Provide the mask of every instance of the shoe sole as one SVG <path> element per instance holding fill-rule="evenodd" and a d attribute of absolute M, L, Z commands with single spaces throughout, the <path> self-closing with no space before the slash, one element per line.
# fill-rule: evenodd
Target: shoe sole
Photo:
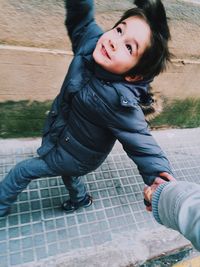
<path fill-rule="evenodd" d="M 73 209 L 75 210 L 67 211 L 67 210 L 63 208 L 63 207 L 62 205 L 62 210 L 66 213 L 72 213 L 82 208 L 86 208 L 92 205 L 93 203 L 92 199 L 90 199 L 90 201 L 87 205 L 81 206 L 77 208 Z"/>

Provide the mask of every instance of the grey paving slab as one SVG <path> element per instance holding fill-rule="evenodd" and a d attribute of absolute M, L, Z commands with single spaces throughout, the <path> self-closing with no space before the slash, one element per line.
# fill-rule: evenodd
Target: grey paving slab
<path fill-rule="evenodd" d="M 83 177 L 89 192 L 94 197 L 94 205 L 86 209 L 82 209 L 72 214 L 66 215 L 60 208 L 60 203 L 68 197 L 68 193 L 65 188 L 60 177 L 38 179 L 32 182 L 26 190 L 19 195 L 17 202 L 13 205 L 11 214 L 5 218 L 0 218 L 0 267 L 21 266 L 92 266 L 109 266 L 113 267 L 124 266 L 131 262 L 140 263 L 154 255 L 188 244 L 185 240 L 173 231 L 166 230 L 155 222 L 151 214 L 146 212 L 143 203 L 143 196 L 142 192 L 144 184 L 135 165 L 125 154 L 120 144 L 116 143 L 115 147 L 104 163 L 95 171 Z M 153 132 L 154 137 L 165 151 L 170 160 L 177 179 L 192 181 L 200 184 L 200 128 L 181 130 L 169 130 Z M 10 139 L 8 140 L 0 140 L 0 179 L 18 162 L 26 158 L 36 156 L 36 150 L 40 143 L 41 139 Z"/>

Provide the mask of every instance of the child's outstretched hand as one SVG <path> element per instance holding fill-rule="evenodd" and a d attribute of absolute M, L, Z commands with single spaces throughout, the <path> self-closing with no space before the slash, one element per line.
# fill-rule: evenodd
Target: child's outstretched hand
<path fill-rule="evenodd" d="M 158 176 L 154 181 L 154 183 L 150 186 L 145 186 L 144 189 L 144 202 L 146 206 L 146 210 L 148 211 L 152 211 L 152 207 L 151 204 L 152 200 L 152 196 L 154 192 L 160 184 L 167 182 L 175 181 L 175 178 L 173 176 L 166 172 L 163 172 L 159 174 L 159 178 Z"/>

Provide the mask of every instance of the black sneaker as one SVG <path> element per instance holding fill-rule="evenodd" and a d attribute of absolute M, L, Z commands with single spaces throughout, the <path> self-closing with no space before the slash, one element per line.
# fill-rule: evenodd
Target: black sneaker
<path fill-rule="evenodd" d="M 0 211 L 0 217 L 3 217 L 9 215 L 10 211 L 10 208 L 3 210 Z"/>
<path fill-rule="evenodd" d="M 62 205 L 62 209 L 67 213 L 71 213 L 78 209 L 83 207 L 86 208 L 92 205 L 93 201 L 92 202 L 92 197 L 90 195 L 86 195 L 86 197 L 81 201 L 76 203 L 71 201 L 70 199 L 65 201 Z"/>

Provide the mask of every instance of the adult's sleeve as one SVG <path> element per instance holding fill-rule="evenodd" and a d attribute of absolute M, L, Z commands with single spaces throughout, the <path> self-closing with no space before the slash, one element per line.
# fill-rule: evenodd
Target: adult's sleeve
<path fill-rule="evenodd" d="M 153 214 L 158 223 L 162 224 L 169 228 L 171 228 L 178 231 L 190 241 L 196 249 L 200 251 L 200 195 L 200 185 L 193 183 L 182 181 L 178 182 L 171 182 L 160 185 L 156 190 L 153 195 L 152 200 L 152 206 Z"/>

